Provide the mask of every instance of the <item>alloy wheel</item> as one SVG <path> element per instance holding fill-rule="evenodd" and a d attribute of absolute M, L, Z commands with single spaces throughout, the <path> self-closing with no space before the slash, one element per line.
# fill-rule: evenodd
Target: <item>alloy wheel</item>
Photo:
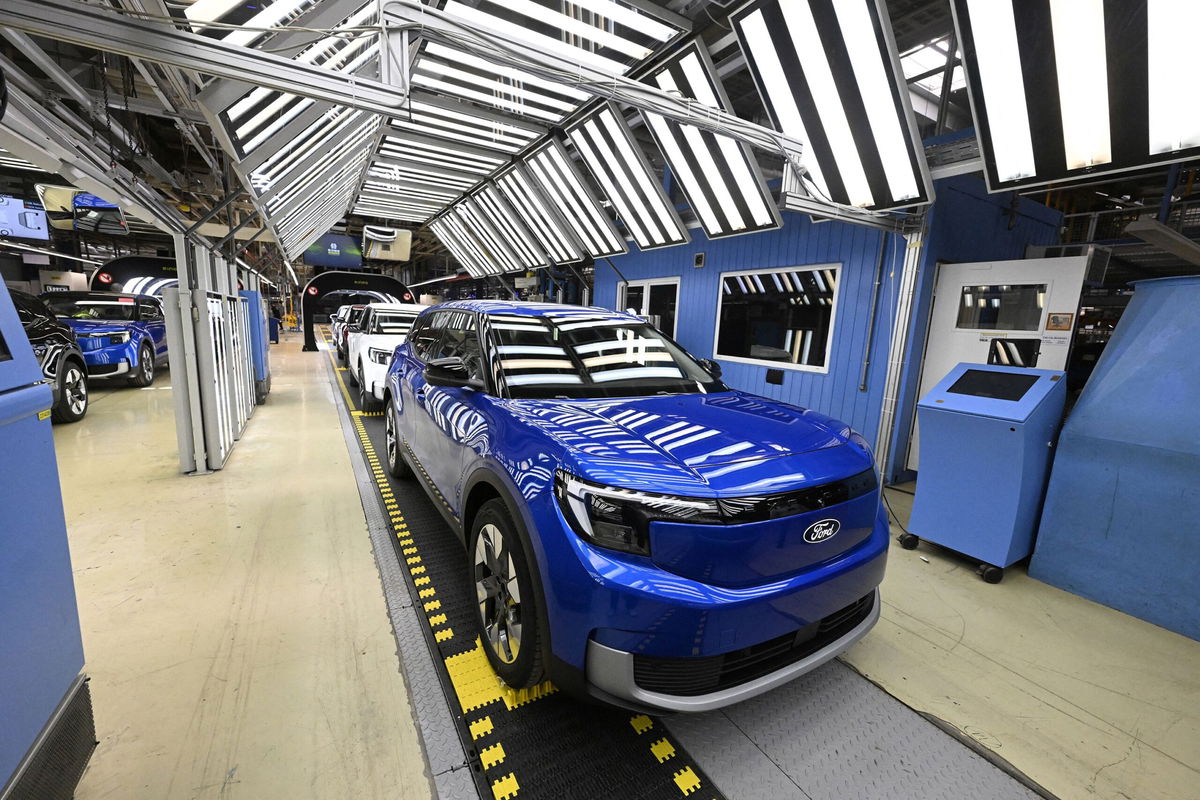
<path fill-rule="evenodd" d="M 385 432 L 386 452 L 389 464 L 390 466 L 398 463 L 399 456 L 397 448 L 397 440 L 393 415 L 389 406 L 388 410 L 385 416 Z"/>
<path fill-rule="evenodd" d="M 504 663 L 514 663 L 520 652 L 522 632 L 521 601 L 516 570 L 503 533 L 496 525 L 488 523 L 480 529 L 476 543 L 474 558 L 474 573 L 479 611 L 485 634 L 494 654 Z"/>
<path fill-rule="evenodd" d="M 64 398 L 73 415 L 82 415 L 87 408 L 88 394 L 86 379 L 79 367 L 69 366 L 65 374 L 63 382 Z"/>
<path fill-rule="evenodd" d="M 142 359 L 141 368 L 143 380 L 148 384 L 152 380 L 154 373 L 153 357 L 151 357 Z M 143 355 L 147 355 L 147 353 L 143 353 Z"/>

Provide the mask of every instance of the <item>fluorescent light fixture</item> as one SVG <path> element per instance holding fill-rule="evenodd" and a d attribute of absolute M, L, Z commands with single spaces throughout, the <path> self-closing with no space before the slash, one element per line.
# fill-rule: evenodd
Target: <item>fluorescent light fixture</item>
<path fill-rule="evenodd" d="M 1147 74 L 1151 77 L 1147 85 L 1149 153 L 1153 155 L 1200 147 L 1200 103 L 1193 97 L 1181 98 L 1179 81 L 1170 79 L 1188 75 L 1195 69 L 1195 37 L 1200 28 L 1200 4 L 1194 0 L 1147 0 L 1148 56 Z"/>
<path fill-rule="evenodd" d="M 752 75 L 777 130 L 803 143 L 809 193 L 818 201 L 881 210 L 925 204 L 932 201 L 932 185 L 913 118 L 910 94 L 900 67 L 883 0 L 760 0 L 731 15 L 731 22 Z"/>
<path fill-rule="evenodd" d="M 626 253 L 628 249 L 610 220 L 584 185 L 580 176 L 558 140 L 552 140 L 528 156 L 522 165 L 530 185 L 538 185 L 546 194 L 552 206 L 561 210 L 564 219 L 579 239 L 585 251 L 596 258 Z"/>
<path fill-rule="evenodd" d="M 524 219 L 533 235 L 550 258 L 557 263 L 568 263 L 583 260 L 582 249 L 559 214 L 545 199 L 536 186 L 532 184 L 520 168 L 514 167 L 498 176 L 495 183 L 500 192 L 505 196 L 518 215 Z"/>
<path fill-rule="evenodd" d="M 661 115 L 643 111 L 643 115 L 656 142 L 664 154 L 684 193 L 708 236 L 712 238 L 778 227 L 781 222 L 749 148 L 721 135 L 665 119 Z M 720 110 L 729 110 L 730 104 L 715 76 L 715 71 L 707 54 L 698 44 L 694 44 L 675 56 L 659 71 L 648 79 L 667 92 L 696 100 L 705 106 Z"/>
<path fill-rule="evenodd" d="M 502 238 L 517 261 L 528 270 L 547 265 L 548 261 L 540 246 L 536 243 L 521 217 L 515 214 L 494 185 L 487 185 L 469 197 L 474 201 L 476 211 L 484 216 L 498 236 Z"/>
<path fill-rule="evenodd" d="M 590 116 L 568 129 L 568 137 L 620 216 L 636 242 L 644 249 L 681 244 L 690 239 L 675 210 L 649 166 L 615 105 L 608 103 Z"/>
<path fill-rule="evenodd" d="M 1109 128 L 1108 80 L 1105 43 L 1104 0 L 1050 0 L 1050 6 L 1067 170 L 1072 170 L 1112 162 L 1112 149 Z"/>

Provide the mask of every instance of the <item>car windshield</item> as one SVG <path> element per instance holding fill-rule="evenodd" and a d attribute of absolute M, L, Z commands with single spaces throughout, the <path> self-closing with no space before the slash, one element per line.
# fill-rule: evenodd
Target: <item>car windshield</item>
<path fill-rule="evenodd" d="M 357 324 L 361 318 L 365 310 L 362 306 L 358 308 L 353 308 L 349 310 L 346 319 L 347 324 L 352 326 Z"/>
<path fill-rule="evenodd" d="M 417 315 L 415 312 L 377 312 L 373 318 L 370 333 L 375 334 L 400 335 L 407 335 Z"/>
<path fill-rule="evenodd" d="M 726 388 L 669 339 L 646 322 L 633 318 L 596 315 L 564 315 L 558 318 L 492 314 L 488 320 L 494 344 L 494 361 L 511 397 L 520 399 L 561 397 L 578 398 L 720 392 Z"/>
<path fill-rule="evenodd" d="M 108 321 L 129 321 L 136 319 L 136 302 L 131 298 L 115 298 L 111 300 L 103 300 L 87 298 L 51 298 L 46 300 L 56 317 L 67 319 L 101 320 Z"/>

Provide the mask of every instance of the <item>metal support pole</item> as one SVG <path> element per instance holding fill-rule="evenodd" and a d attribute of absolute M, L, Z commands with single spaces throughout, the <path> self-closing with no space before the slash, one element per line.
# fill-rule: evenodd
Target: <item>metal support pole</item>
<path fill-rule="evenodd" d="M 949 36 L 947 58 L 943 73 L 943 80 L 939 100 L 935 130 L 937 135 L 945 133 L 950 101 L 951 88 L 954 71 L 957 61 L 956 57 L 957 47 L 957 31 L 952 27 Z"/>
<path fill-rule="evenodd" d="M 1181 166 L 1178 162 L 1170 166 L 1166 183 L 1157 218 L 1160 223 L 1166 224 L 1169 217 L 1172 197 L 1174 192 L 1177 187 L 1181 170 Z"/>
<path fill-rule="evenodd" d="M 191 236 L 197 233 L 199 228 L 212 220 L 222 211 L 238 199 L 243 193 L 240 188 L 230 192 L 214 207 L 197 221 L 187 230 L 185 235 Z"/>
<path fill-rule="evenodd" d="M 267 229 L 265 224 L 257 230 L 247 241 L 243 243 L 241 247 L 232 254 L 234 258 L 240 257 Z"/>

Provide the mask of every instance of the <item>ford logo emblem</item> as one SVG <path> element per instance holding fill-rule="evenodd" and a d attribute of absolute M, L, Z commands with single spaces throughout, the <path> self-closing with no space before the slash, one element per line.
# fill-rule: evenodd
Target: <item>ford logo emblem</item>
<path fill-rule="evenodd" d="M 805 542 L 813 544 L 819 543 L 830 539 L 838 533 L 840 529 L 840 521 L 830 518 L 821 520 L 812 524 L 804 531 L 803 538 Z"/>

